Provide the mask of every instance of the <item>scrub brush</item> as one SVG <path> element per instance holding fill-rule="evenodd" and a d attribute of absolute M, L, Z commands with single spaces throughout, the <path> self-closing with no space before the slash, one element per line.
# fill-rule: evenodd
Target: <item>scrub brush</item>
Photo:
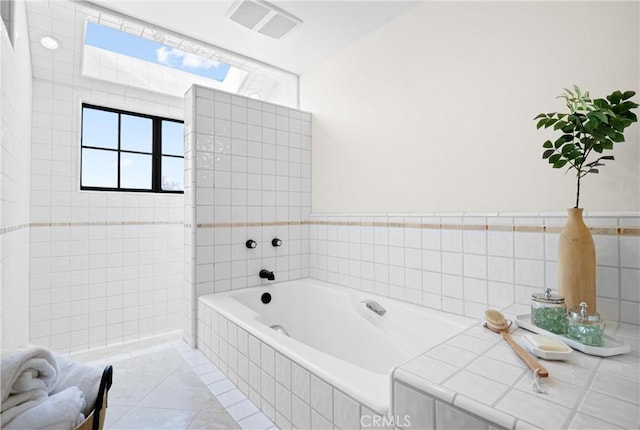
<path fill-rule="evenodd" d="M 549 375 L 548 371 L 531 355 L 512 339 L 509 332 L 510 325 L 501 312 L 494 310 L 486 310 L 484 315 L 486 322 L 485 327 L 495 332 L 499 332 L 507 343 L 511 346 L 514 351 L 534 372 L 534 377 L 533 390 L 540 393 L 544 393 L 538 382 L 538 377 L 548 377 Z"/>

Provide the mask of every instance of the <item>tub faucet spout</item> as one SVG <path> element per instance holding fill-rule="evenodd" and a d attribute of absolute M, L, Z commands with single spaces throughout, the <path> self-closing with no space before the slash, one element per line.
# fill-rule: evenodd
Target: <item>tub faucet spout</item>
<path fill-rule="evenodd" d="M 263 269 L 259 272 L 259 277 L 263 279 L 267 279 L 267 280 L 271 281 L 275 280 L 275 276 L 273 272 Z"/>
<path fill-rule="evenodd" d="M 380 304 L 375 301 L 371 300 L 366 300 L 364 302 L 367 308 L 380 316 L 384 315 L 386 311 Z"/>

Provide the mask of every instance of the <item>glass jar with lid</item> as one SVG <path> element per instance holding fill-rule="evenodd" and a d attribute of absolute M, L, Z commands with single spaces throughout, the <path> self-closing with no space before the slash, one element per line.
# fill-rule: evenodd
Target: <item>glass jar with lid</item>
<path fill-rule="evenodd" d="M 603 342 L 603 337 L 605 325 L 597 312 L 591 313 L 587 311 L 588 306 L 586 302 L 581 302 L 579 308 L 575 308 L 569 311 L 567 319 L 567 327 L 566 336 L 583 344 L 593 346 L 602 346 Z"/>
<path fill-rule="evenodd" d="M 564 334 L 566 329 L 566 309 L 564 297 L 556 294 L 552 294 L 550 288 L 546 288 L 543 293 L 534 293 L 531 297 L 531 319 L 534 325 L 550 332 L 558 334 Z"/>

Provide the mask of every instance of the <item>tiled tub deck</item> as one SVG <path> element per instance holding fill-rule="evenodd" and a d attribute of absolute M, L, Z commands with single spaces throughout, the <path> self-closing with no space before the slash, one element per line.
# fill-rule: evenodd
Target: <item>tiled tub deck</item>
<path fill-rule="evenodd" d="M 384 419 L 367 407 L 326 382 L 206 306 L 199 302 L 198 315 L 198 348 L 250 399 L 280 428 L 354 429 L 377 428 L 436 429 L 453 428 L 478 429 L 501 428 L 511 429 L 548 428 L 637 428 L 640 423 L 640 384 L 638 347 L 639 327 L 626 324 L 610 324 L 607 330 L 631 344 L 632 353 L 603 359 L 574 351 L 571 360 L 565 362 L 542 361 L 551 374 L 541 382 L 548 394 L 537 394 L 531 391 L 532 374 L 497 334 L 477 325 L 431 349 L 395 370 L 393 377 L 392 415 Z M 528 332 L 522 329 L 515 329 L 512 334 L 517 338 Z M 516 305 L 509 309 L 514 314 L 527 312 Z"/>
<path fill-rule="evenodd" d="M 606 358 L 601 358 L 574 351 L 569 361 L 539 360 L 549 371 L 550 377 L 540 379 L 547 394 L 538 394 L 532 391 L 532 373 L 503 340 L 500 335 L 484 328 L 479 324 L 428 351 L 395 371 L 394 376 L 394 415 L 413 417 L 411 428 L 482 428 L 495 427 L 511 429 L 539 428 L 544 429 L 613 429 L 618 428 L 637 429 L 640 424 L 640 362 L 638 354 L 639 326 L 613 323 L 608 326 L 607 332 L 631 344 L 632 353 Z M 511 334 L 517 339 L 530 332 L 517 327 Z M 512 315 L 526 313 L 528 309 L 518 306 L 510 308 Z"/>

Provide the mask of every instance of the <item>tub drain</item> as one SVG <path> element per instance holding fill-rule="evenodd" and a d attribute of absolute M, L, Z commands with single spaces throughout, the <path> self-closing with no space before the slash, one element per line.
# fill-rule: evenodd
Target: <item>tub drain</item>
<path fill-rule="evenodd" d="M 272 325 L 269 327 L 273 329 L 276 331 L 288 337 L 290 337 L 290 336 L 284 327 L 280 325 Z"/>

